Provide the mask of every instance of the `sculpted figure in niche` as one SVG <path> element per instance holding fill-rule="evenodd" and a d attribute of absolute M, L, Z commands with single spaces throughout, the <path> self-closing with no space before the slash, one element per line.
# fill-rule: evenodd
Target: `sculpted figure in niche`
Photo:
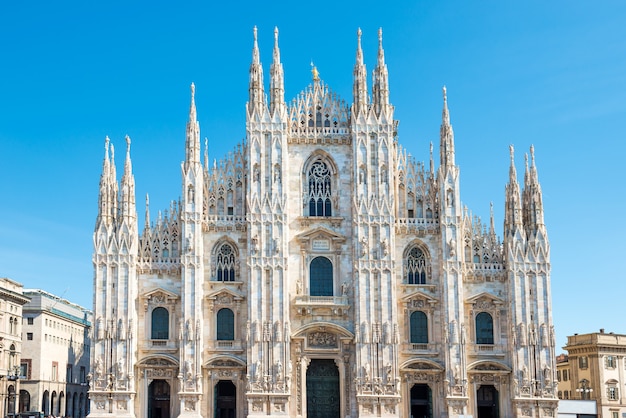
<path fill-rule="evenodd" d="M 361 240 L 360 244 L 361 246 L 361 256 L 364 257 L 367 255 L 368 249 L 368 241 L 366 237 L 363 237 Z"/>

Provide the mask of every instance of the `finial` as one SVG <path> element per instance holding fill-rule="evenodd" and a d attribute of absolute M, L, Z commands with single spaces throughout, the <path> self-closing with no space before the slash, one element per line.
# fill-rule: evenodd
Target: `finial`
<path fill-rule="evenodd" d="M 511 163 L 512 165 L 514 162 L 514 146 L 511 144 L 509 147 L 510 151 L 510 155 Z"/>
<path fill-rule="evenodd" d="M 444 104 L 446 101 L 447 103 L 447 89 L 445 85 L 444 85 L 442 89 L 443 95 Z"/>
<path fill-rule="evenodd" d="M 150 206 L 149 205 L 149 195 L 150 194 L 146 193 L 146 207 Z"/>
<path fill-rule="evenodd" d="M 277 26 L 274 29 L 274 35 L 275 41 L 277 44 L 278 40 L 278 34 L 279 32 Z"/>
<path fill-rule="evenodd" d="M 379 43 L 379 47 L 382 48 L 382 28 L 379 28 L 378 33 Z"/>
<path fill-rule="evenodd" d="M 125 137 L 125 139 L 127 146 L 127 152 L 131 151 L 130 150 L 131 139 L 130 138 L 127 134 Z"/>
<path fill-rule="evenodd" d="M 191 94 L 192 98 L 192 100 L 195 94 L 195 84 L 192 82 L 190 86 Z"/>
<path fill-rule="evenodd" d="M 525 168 L 527 172 L 529 167 L 528 160 L 528 154 L 524 154 L 525 164 Z"/>
<path fill-rule="evenodd" d="M 316 67 L 313 62 L 312 60 L 311 63 L 311 70 L 313 78 L 314 79 L 312 80 L 316 82 L 320 80 L 319 73 Z"/>
<path fill-rule="evenodd" d="M 109 152 L 109 148 L 110 140 L 108 136 L 106 136 L 105 139 L 105 158 L 109 159 L 108 158 Z"/>
<path fill-rule="evenodd" d="M 357 33 L 358 39 L 360 43 L 361 40 L 362 32 L 361 28 L 358 28 Z"/>
<path fill-rule="evenodd" d="M 255 25 L 253 29 L 253 34 L 255 46 L 257 43 L 257 26 Z"/>
<path fill-rule="evenodd" d="M 114 146 L 112 143 L 110 146 L 111 156 L 111 160 L 114 160 L 114 156 L 115 154 L 114 150 Z"/>
<path fill-rule="evenodd" d="M 534 145 L 531 145 L 530 149 L 531 159 L 531 166 L 534 167 L 535 165 L 534 147 Z"/>

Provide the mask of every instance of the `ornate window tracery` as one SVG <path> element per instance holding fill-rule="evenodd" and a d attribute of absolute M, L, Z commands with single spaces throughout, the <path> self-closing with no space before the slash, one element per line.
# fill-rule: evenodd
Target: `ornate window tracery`
<path fill-rule="evenodd" d="M 328 165 L 324 161 L 318 160 L 313 162 L 307 172 L 308 216 L 314 216 L 327 217 L 332 216 L 332 173 Z"/>
<path fill-rule="evenodd" d="M 217 250 L 215 254 L 215 276 L 217 281 L 235 281 L 236 275 L 236 251 L 230 243 L 223 243 Z"/>
<path fill-rule="evenodd" d="M 404 263 L 405 281 L 408 284 L 425 284 L 430 277 L 430 264 L 427 255 L 423 250 L 416 246 L 415 246 L 409 250 L 405 257 Z"/>

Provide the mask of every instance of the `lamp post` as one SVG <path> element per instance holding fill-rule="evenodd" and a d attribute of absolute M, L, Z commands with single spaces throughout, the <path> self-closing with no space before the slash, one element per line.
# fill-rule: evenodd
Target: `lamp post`
<path fill-rule="evenodd" d="M 590 399 L 591 392 L 593 392 L 593 389 L 588 386 L 590 382 L 586 379 L 584 379 L 580 381 L 580 387 L 576 389 L 576 392 L 578 392 L 581 399 L 585 400 Z"/>
<path fill-rule="evenodd" d="M 19 376 L 20 370 L 20 366 L 15 365 L 8 372 L 7 376 L 7 380 L 10 381 L 15 382 L 13 392 L 8 394 L 9 398 L 9 405 L 13 402 L 13 408 L 12 415 L 15 416 L 17 407 L 17 388 L 18 382 L 20 375 Z M 9 409 L 11 408 L 6 408 Z M 6 411 L 9 412 L 11 411 Z"/>

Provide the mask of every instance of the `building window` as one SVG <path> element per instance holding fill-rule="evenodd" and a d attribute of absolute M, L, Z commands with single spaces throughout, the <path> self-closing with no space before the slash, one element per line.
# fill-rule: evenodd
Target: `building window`
<path fill-rule="evenodd" d="M 616 368 L 616 357 L 611 355 L 605 357 L 605 364 L 606 368 Z"/>
<path fill-rule="evenodd" d="M 610 412 L 612 413 L 612 418 L 619 418 L 619 412 L 615 411 Z"/>
<path fill-rule="evenodd" d="M 319 160 L 312 164 L 307 174 L 308 186 L 309 208 L 308 216 L 323 216 L 327 217 L 332 216 L 331 191 L 331 183 L 332 181 L 331 172 L 326 163 Z"/>
<path fill-rule="evenodd" d="M 328 258 L 319 256 L 313 259 L 310 264 L 310 296 L 333 296 L 333 267 L 331 262 Z"/>
<path fill-rule="evenodd" d="M 28 372 L 29 372 L 29 364 L 30 360 L 27 361 L 29 362 L 22 362 L 20 365 L 20 378 L 23 379 L 30 379 Z"/>
<path fill-rule="evenodd" d="M 219 248 L 216 255 L 216 277 L 217 281 L 235 281 L 235 266 L 236 262 L 235 253 L 236 255 L 234 248 L 228 243 L 223 243 Z"/>
<path fill-rule="evenodd" d="M 413 247 L 408 253 L 405 259 L 405 265 L 404 267 L 405 271 L 406 283 L 411 284 L 425 284 L 426 282 L 429 266 L 426 255 L 419 247 Z"/>
<path fill-rule="evenodd" d="M 489 313 L 485 312 L 480 312 L 476 317 L 476 344 L 494 344 L 493 327 L 493 321 L 492 317 Z"/>
<path fill-rule="evenodd" d="M 162 307 L 157 307 L 152 311 L 151 338 L 154 339 L 160 339 L 165 340 L 169 339 L 169 314 L 168 310 Z"/>
<path fill-rule="evenodd" d="M 217 316 L 217 340 L 228 341 L 234 340 L 234 315 L 233 311 L 227 308 L 223 308 L 218 311 Z"/>
<path fill-rule="evenodd" d="M 33 340 L 33 334 L 32 332 L 28 332 L 27 335 L 27 340 Z"/>
<path fill-rule="evenodd" d="M 27 324 L 29 325 L 33 325 L 34 323 L 34 318 L 32 317 L 28 317 L 27 320 Z"/>
<path fill-rule="evenodd" d="M 562 391 L 558 391 L 558 399 L 563 399 L 563 395 Z"/>
<path fill-rule="evenodd" d="M 579 362 L 579 368 L 582 369 L 587 369 L 588 367 L 588 360 L 586 356 L 583 356 L 578 358 Z"/>
<path fill-rule="evenodd" d="M 72 374 L 73 370 L 73 366 L 70 364 L 68 364 L 66 368 L 66 382 L 69 383 L 73 383 L 73 378 Z"/>
<path fill-rule="evenodd" d="M 569 379 L 569 375 L 568 370 L 564 370 L 562 371 L 563 381 L 568 381 Z"/>
<path fill-rule="evenodd" d="M 559 381 L 560 383 L 561 379 L 561 371 L 559 370 L 557 370 L 557 381 Z"/>
<path fill-rule="evenodd" d="M 611 386 L 607 388 L 607 399 L 613 401 L 618 399 L 618 388 L 613 386 Z"/>
<path fill-rule="evenodd" d="M 51 379 L 53 381 L 57 381 L 58 379 L 58 362 L 52 362 Z"/>
<path fill-rule="evenodd" d="M 80 369 L 80 383 L 86 383 L 86 371 L 85 366 L 81 366 Z"/>
<path fill-rule="evenodd" d="M 410 319 L 410 342 L 414 344 L 428 344 L 428 328 L 427 317 L 425 313 L 421 311 L 416 311 L 411 314 Z"/>

